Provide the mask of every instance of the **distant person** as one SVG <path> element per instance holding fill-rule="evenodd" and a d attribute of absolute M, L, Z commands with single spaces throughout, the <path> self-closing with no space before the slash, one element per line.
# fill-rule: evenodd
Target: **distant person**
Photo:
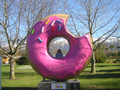
<path fill-rule="evenodd" d="M 56 58 L 58 59 L 63 57 L 63 55 L 60 49 L 59 48 L 56 54 L 55 57 Z"/>

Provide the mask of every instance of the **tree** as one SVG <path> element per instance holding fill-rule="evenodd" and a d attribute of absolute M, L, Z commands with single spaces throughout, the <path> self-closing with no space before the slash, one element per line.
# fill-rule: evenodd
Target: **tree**
<path fill-rule="evenodd" d="M 104 44 L 103 44 L 99 47 L 98 48 L 95 52 L 95 58 L 98 64 L 99 63 L 104 63 L 107 58 L 106 54 L 105 56 L 104 48 Z M 95 46 L 97 46 L 96 44 Z M 98 42 L 98 44 L 99 44 L 99 43 Z"/>
<path fill-rule="evenodd" d="M 0 41 L 1 39 L 0 46 L 0 51 L 9 57 L 10 57 L 10 79 L 15 79 L 14 62 L 14 56 L 19 49 L 25 45 L 25 41 L 30 32 L 33 25 L 44 17 L 53 13 L 54 13 L 57 1 L 51 0 L 0 0 Z M 6 51 L 3 47 L 4 46 L 10 47 L 8 48 L 10 49 Z"/>
<path fill-rule="evenodd" d="M 103 43 L 114 33 L 119 29 L 120 25 L 120 21 L 119 10 L 120 10 L 118 2 L 120 1 L 116 0 L 74 0 L 70 1 L 64 0 L 63 3 L 65 7 L 61 9 L 63 10 L 67 13 L 70 14 L 70 18 L 72 19 L 70 23 L 72 23 L 73 22 L 73 25 L 78 28 L 75 31 L 73 28 L 74 32 L 77 30 L 77 33 L 81 34 L 80 32 L 81 30 L 85 33 L 89 32 L 91 35 L 92 36 L 93 48 L 92 60 L 91 73 L 95 73 L 96 72 L 95 67 L 95 52 L 99 46 Z M 99 37 L 98 39 L 94 41 L 93 38 L 95 36 Z M 93 46 L 100 41 L 100 43 L 95 47 Z M 103 41 L 102 38 L 104 37 L 105 37 Z M 72 21 L 74 20 L 74 22 Z"/>
<path fill-rule="evenodd" d="M 107 47 L 105 47 L 105 50 L 108 51 L 110 49 Z"/>
<path fill-rule="evenodd" d="M 111 48 L 111 53 L 114 47 L 115 49 L 115 45 L 110 45 L 109 48 Z"/>
<path fill-rule="evenodd" d="M 109 57 L 109 48 L 107 47 L 104 48 L 106 56 Z"/>

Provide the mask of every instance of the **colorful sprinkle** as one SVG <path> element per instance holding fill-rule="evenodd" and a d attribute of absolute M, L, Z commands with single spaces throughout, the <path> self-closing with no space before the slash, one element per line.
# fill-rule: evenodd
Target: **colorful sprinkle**
<path fill-rule="evenodd" d="M 61 26 L 59 26 L 59 32 L 61 30 Z"/>
<path fill-rule="evenodd" d="M 56 31 L 55 30 L 55 26 L 52 26 L 52 32 Z"/>
<path fill-rule="evenodd" d="M 55 21 L 56 20 L 54 20 L 51 25 L 52 27 L 54 25 Z"/>
<path fill-rule="evenodd" d="M 51 20 L 47 20 L 45 24 L 46 24 Z"/>
<path fill-rule="evenodd" d="M 79 66 L 82 62 L 82 59 L 79 64 Z"/>
<path fill-rule="evenodd" d="M 44 27 L 42 27 L 42 34 L 44 31 Z"/>
<path fill-rule="evenodd" d="M 75 44 L 77 43 L 74 39 L 73 37 L 72 39 Z"/>
<path fill-rule="evenodd" d="M 44 42 L 39 38 L 37 39 L 41 42 Z"/>
<path fill-rule="evenodd" d="M 63 22 L 59 20 L 58 20 L 57 21 L 61 23 Z"/>
<path fill-rule="evenodd" d="M 32 34 L 33 34 L 35 29 L 33 29 L 31 33 Z"/>

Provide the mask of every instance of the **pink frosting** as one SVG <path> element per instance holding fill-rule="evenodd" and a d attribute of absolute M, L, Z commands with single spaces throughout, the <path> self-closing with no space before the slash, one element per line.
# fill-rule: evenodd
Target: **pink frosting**
<path fill-rule="evenodd" d="M 59 78 L 59 79 L 63 79 L 64 78 L 68 75 L 72 75 L 76 73 L 76 71 L 78 71 L 82 69 L 86 61 L 91 54 L 92 53 L 92 49 L 91 46 L 89 42 L 89 35 L 86 35 L 79 38 L 73 37 L 68 31 L 66 27 L 66 21 L 64 25 L 64 20 L 55 16 L 52 16 L 47 19 L 47 20 L 38 22 L 33 26 L 34 32 L 28 36 L 27 42 L 28 42 L 29 55 L 30 59 L 39 69 L 39 70 L 44 77 L 49 77 L 47 76 L 53 75 Z M 51 37 L 59 35 L 64 35 L 64 34 L 68 36 L 70 39 L 70 46 L 71 46 L 69 51 L 67 55 L 64 57 L 60 59 L 56 59 L 48 54 L 47 47 L 47 42 L 49 39 Z M 53 33 L 51 24 L 55 19 L 54 27 L 55 25 L 55 30 Z M 59 26 L 61 26 L 60 32 L 59 30 Z M 56 20 L 59 20 L 63 23 L 61 23 Z M 49 20 L 49 21 L 46 25 L 45 23 Z M 44 29 L 42 32 L 42 27 L 44 27 Z M 38 39 L 39 37 L 42 41 L 42 42 Z"/>

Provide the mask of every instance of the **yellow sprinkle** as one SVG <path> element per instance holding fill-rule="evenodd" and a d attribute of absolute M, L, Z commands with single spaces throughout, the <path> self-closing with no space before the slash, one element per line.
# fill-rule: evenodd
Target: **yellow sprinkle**
<path fill-rule="evenodd" d="M 51 20 L 47 20 L 45 24 L 46 24 Z"/>

